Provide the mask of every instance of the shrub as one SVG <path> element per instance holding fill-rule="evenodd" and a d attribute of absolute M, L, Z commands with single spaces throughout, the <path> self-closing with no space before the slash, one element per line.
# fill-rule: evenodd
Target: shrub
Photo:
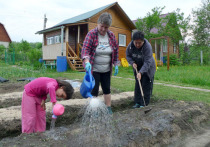
<path fill-rule="evenodd" d="M 171 54 L 169 58 L 170 58 L 170 65 L 179 65 L 178 59 L 176 54 Z"/>
<path fill-rule="evenodd" d="M 42 56 L 42 54 L 41 50 L 37 49 L 31 49 L 29 53 L 28 52 L 28 57 L 31 64 L 36 68 L 36 67 L 40 67 L 41 65 L 39 62 L 39 58 L 43 57 Z"/>

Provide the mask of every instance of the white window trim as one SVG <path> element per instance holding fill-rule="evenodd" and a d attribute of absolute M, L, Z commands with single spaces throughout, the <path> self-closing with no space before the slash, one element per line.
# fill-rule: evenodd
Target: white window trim
<path fill-rule="evenodd" d="M 53 42 L 57 43 L 61 43 L 61 36 L 59 35 L 55 36 L 54 37 L 55 41 Z"/>
<path fill-rule="evenodd" d="M 119 46 L 124 46 L 125 48 L 126 44 L 126 35 L 124 34 L 119 34 L 119 39 L 118 37 L 119 42 Z M 122 37 L 125 37 L 122 39 L 124 39 L 122 44 L 122 41 L 120 40 Z"/>
<path fill-rule="evenodd" d="M 176 52 L 176 43 L 174 43 L 173 50 L 175 54 Z"/>
<path fill-rule="evenodd" d="M 48 37 L 47 40 L 47 45 L 55 44 L 54 43 L 54 37 Z"/>
<path fill-rule="evenodd" d="M 163 52 L 165 52 L 166 54 L 167 50 L 167 40 L 163 39 Z"/>

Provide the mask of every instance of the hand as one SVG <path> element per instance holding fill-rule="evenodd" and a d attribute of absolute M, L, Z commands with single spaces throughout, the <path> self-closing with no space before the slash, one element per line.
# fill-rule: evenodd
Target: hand
<path fill-rule="evenodd" d="M 115 69 L 114 77 L 115 76 L 118 74 L 118 66 L 116 64 Z"/>
<path fill-rule="evenodd" d="M 135 63 L 133 63 L 133 68 L 136 69 L 137 68 L 137 64 Z"/>
<path fill-rule="evenodd" d="M 91 66 L 90 62 L 86 62 L 85 65 L 85 70 L 88 71 L 91 69 Z"/>
<path fill-rule="evenodd" d="M 41 107 L 44 109 L 42 110 L 46 110 L 46 107 L 45 100 L 42 100 L 41 105 Z"/>
<path fill-rule="evenodd" d="M 141 73 L 139 71 L 137 74 L 137 79 L 141 80 Z"/>
<path fill-rule="evenodd" d="M 52 109 L 56 103 L 57 102 L 52 102 Z"/>

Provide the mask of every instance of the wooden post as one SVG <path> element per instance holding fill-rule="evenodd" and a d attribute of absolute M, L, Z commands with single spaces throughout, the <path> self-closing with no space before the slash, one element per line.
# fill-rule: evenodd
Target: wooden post
<path fill-rule="evenodd" d="M 163 43 L 161 39 L 160 44 L 160 59 L 163 67 Z"/>
<path fill-rule="evenodd" d="M 77 46 L 77 55 L 79 58 L 79 45 L 80 33 L 80 26 L 78 24 L 78 33 Z"/>
<path fill-rule="evenodd" d="M 201 65 L 203 65 L 203 51 L 202 50 L 200 51 L 201 55 L 200 53 L 201 59 Z"/>
<path fill-rule="evenodd" d="M 157 55 L 157 48 L 156 39 L 155 42 L 155 56 L 156 60 L 158 60 Z"/>
<path fill-rule="evenodd" d="M 68 57 L 68 42 L 66 42 L 66 57 Z"/>
<path fill-rule="evenodd" d="M 170 63 L 169 58 L 169 38 L 167 36 L 167 51 L 168 49 L 167 58 L 167 69 L 169 72 L 169 61 Z"/>
<path fill-rule="evenodd" d="M 63 46 L 64 40 L 63 42 L 64 34 L 64 28 L 66 27 L 62 26 L 61 27 L 61 56 L 63 56 L 63 52 L 64 48 L 63 50 Z"/>

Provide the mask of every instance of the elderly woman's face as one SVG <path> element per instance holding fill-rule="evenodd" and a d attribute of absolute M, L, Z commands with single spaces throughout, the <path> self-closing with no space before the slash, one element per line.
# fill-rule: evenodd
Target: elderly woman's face
<path fill-rule="evenodd" d="M 98 30 L 100 34 L 100 35 L 105 36 L 108 30 L 109 26 L 105 24 L 98 24 L 97 28 L 98 26 Z"/>

